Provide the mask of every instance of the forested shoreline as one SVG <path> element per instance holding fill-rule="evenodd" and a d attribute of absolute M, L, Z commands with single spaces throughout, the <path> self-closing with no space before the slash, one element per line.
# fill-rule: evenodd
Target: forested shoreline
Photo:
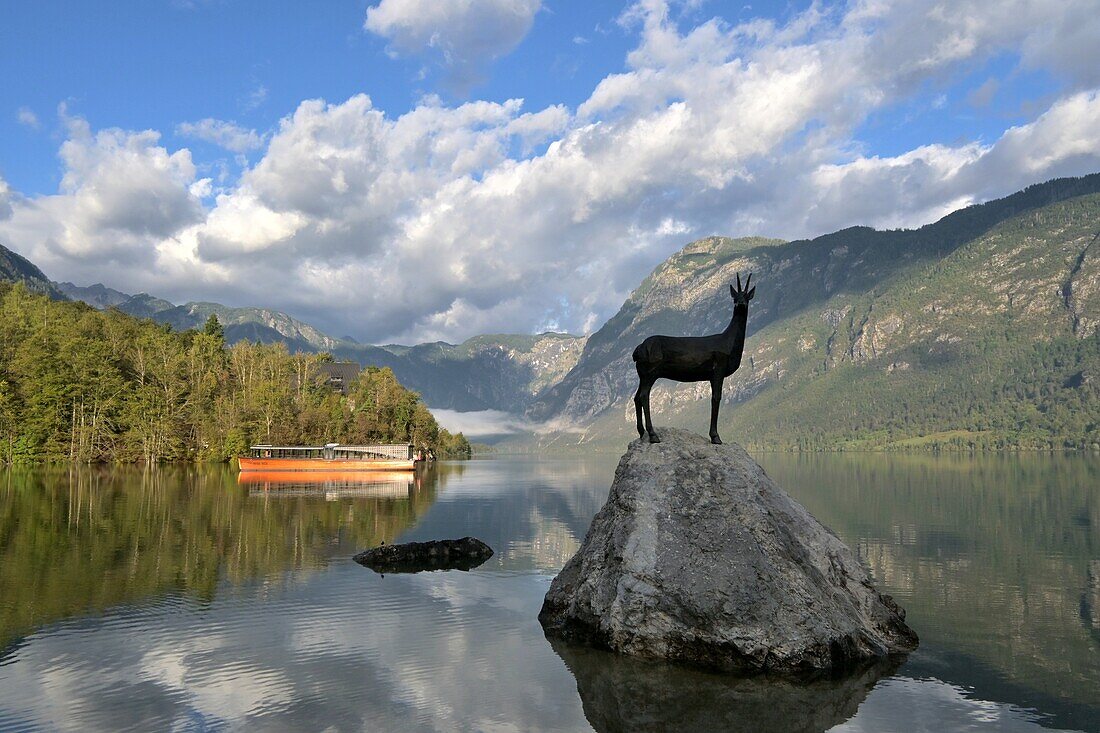
<path fill-rule="evenodd" d="M 441 457 L 469 458 L 471 445 L 461 433 L 453 435 L 440 426 L 416 393 L 402 387 L 390 369 L 367 367 L 343 395 L 326 384 L 319 365 L 332 359 L 328 355 L 290 354 L 283 344 L 225 343 L 220 324 L 213 318 L 202 331 L 178 331 L 113 310 L 99 311 L 82 303 L 52 300 L 19 284 L 0 283 L 0 464 L 53 461 L 104 462 L 225 461 L 243 453 L 251 443 L 378 443 L 409 442 L 432 449 Z"/>

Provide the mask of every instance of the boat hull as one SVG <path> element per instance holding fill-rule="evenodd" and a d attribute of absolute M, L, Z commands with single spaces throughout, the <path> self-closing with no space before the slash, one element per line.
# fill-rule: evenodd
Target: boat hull
<path fill-rule="evenodd" d="M 240 471 L 301 472 L 333 472 L 337 473 L 356 472 L 394 471 L 413 470 L 415 466 L 415 460 L 353 460 L 335 459 L 331 460 L 321 459 L 263 458 L 239 457 Z"/>

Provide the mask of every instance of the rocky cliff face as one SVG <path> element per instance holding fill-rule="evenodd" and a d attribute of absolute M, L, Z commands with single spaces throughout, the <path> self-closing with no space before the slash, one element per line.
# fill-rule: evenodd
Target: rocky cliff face
<path fill-rule="evenodd" d="M 904 622 L 904 611 L 873 588 L 868 571 L 849 548 L 776 485 L 739 445 L 716 446 L 692 432 L 662 428 L 662 444 L 633 441 L 620 463 L 606 503 L 593 520 L 583 544 L 551 584 L 539 617 L 548 635 L 629 654 L 733 671 L 810 671 L 842 666 L 913 650 L 918 637 Z"/>

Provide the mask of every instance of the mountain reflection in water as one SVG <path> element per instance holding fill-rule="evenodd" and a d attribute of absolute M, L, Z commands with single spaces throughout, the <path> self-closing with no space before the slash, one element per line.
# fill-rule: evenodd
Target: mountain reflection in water
<path fill-rule="evenodd" d="M 1100 639 L 1097 635 L 1100 461 L 1088 456 L 763 456 L 759 459 L 774 478 L 868 561 L 883 591 L 900 598 L 923 644 L 900 668 L 875 681 L 878 670 L 801 687 L 760 679 L 746 681 L 629 660 L 586 649 L 554 651 L 535 618 L 551 578 L 575 549 L 607 494 L 617 457 L 496 459 L 438 466 L 434 473 L 394 481 L 377 495 L 341 493 L 345 487 L 239 485 L 236 472 L 215 468 L 36 470 L 0 472 L 0 730 L 328 729 L 333 730 L 745 730 L 964 731 L 1100 730 Z M 352 554 L 381 542 L 418 541 L 476 535 L 498 552 L 473 571 L 378 577 L 352 562 Z"/>

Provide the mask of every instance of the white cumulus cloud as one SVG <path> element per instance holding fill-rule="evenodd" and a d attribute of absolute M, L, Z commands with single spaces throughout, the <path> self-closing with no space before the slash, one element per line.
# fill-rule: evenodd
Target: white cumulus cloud
<path fill-rule="evenodd" d="M 464 91 L 480 80 L 488 64 L 512 51 L 528 33 L 541 4 L 541 0 L 449 0 L 442 2 L 435 0 L 382 0 L 379 4 L 368 9 L 364 26 L 369 31 L 387 39 L 392 53 L 409 56 L 429 55 L 439 58 L 454 86 Z"/>
<path fill-rule="evenodd" d="M 149 130 L 137 132 L 109 129 L 93 133 L 86 121 L 65 116 L 69 138 L 62 144 L 60 154 L 65 171 L 58 194 L 13 200 L 11 217 L 0 224 L 0 238 L 14 242 L 19 251 L 51 274 L 58 273 L 88 281 L 104 279 L 110 262 L 123 266 L 115 272 L 126 278 L 154 265 L 156 249 L 188 227 L 205 219 L 200 202 L 188 189 L 195 179 L 195 168 L 188 150 L 170 152 L 159 144 L 159 133 Z"/>
<path fill-rule="evenodd" d="M 831 231 L 856 222 L 885 228 L 914 227 L 939 218 L 960 207 L 1000 196 L 1050 178 L 1100 171 L 1100 135 L 1096 134 L 1100 117 L 1100 92 L 1080 92 L 1057 102 L 1032 123 L 1007 130 L 1000 139 L 989 145 L 974 143 L 957 146 L 927 145 L 894 157 L 859 158 L 840 165 L 821 165 L 799 181 L 800 189 L 787 205 L 779 198 L 767 205 L 770 212 L 787 210 L 787 228 L 793 233 Z M 760 210 L 754 214 L 761 218 L 767 214 Z"/>

